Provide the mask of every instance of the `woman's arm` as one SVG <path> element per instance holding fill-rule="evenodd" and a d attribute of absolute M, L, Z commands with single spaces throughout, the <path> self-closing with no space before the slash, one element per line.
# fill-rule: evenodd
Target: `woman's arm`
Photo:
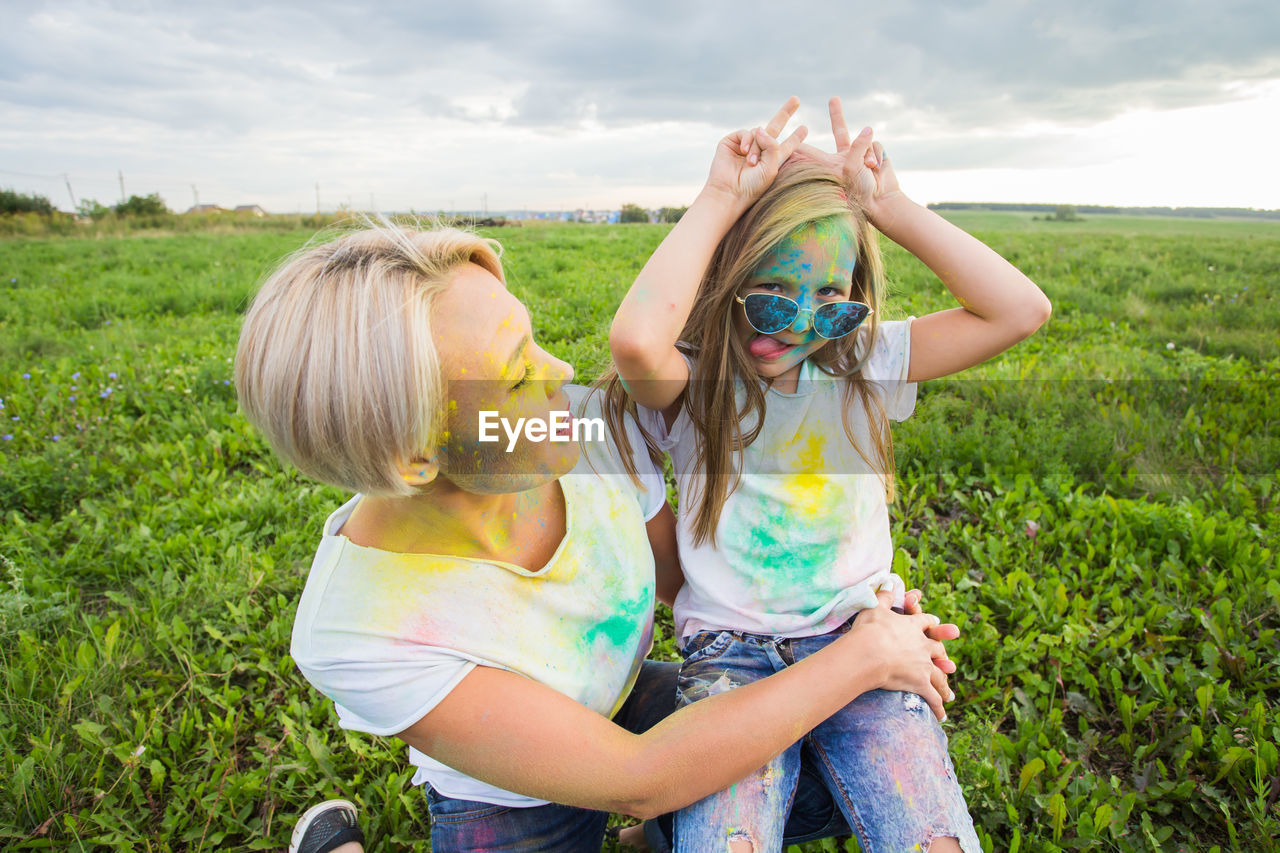
<path fill-rule="evenodd" d="M 951 697 L 944 673 L 932 661 L 945 654 L 941 642 L 926 635 L 954 637 L 954 626 L 937 626 L 937 618 L 927 615 L 903 616 L 890 612 L 887 592 L 879 607 L 862 612 L 852 630 L 831 645 L 775 675 L 684 707 L 645 733 L 636 736 L 550 688 L 516 674 L 488 667 L 476 667 L 429 713 L 398 736 L 408 744 L 455 769 L 505 789 L 546 800 L 648 818 L 685 806 L 729 785 L 758 768 L 861 693 L 880 687 L 919 693 L 943 719 L 943 696 Z"/>
<path fill-rule="evenodd" d="M 639 404 L 664 413 L 678 401 L 688 380 L 688 368 L 675 346 L 691 310 L 700 283 L 717 244 L 741 214 L 772 181 L 782 163 L 805 136 L 806 129 L 800 126 L 785 142 L 776 139 L 798 106 L 798 98 L 789 99 L 763 130 L 738 131 L 720 140 L 707 182 L 697 198 L 649 259 L 617 310 L 610 332 L 610 348 L 615 364 L 629 394 Z"/>
<path fill-rule="evenodd" d="M 1020 271 L 986 245 L 928 209 L 911 201 L 901 190 L 890 160 L 879 142 L 873 142 L 870 127 L 851 140 L 839 99 L 832 98 L 829 106 L 837 150 L 835 158 L 807 145 L 802 147 L 801 154 L 839 167 L 876 228 L 925 263 L 938 277 L 962 307 L 924 315 L 912 323 L 909 381 L 921 381 L 957 372 L 997 355 L 1035 332 L 1050 316 L 1051 304 L 1042 291 Z"/>

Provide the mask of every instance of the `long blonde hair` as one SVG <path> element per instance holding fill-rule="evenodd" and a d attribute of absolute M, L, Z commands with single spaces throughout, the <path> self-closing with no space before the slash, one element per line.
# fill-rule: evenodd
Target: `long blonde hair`
<path fill-rule="evenodd" d="M 796 160 L 786 162 L 771 186 L 735 223 L 715 250 L 680 338 L 680 346 L 696 356 L 682 404 L 696 431 L 695 467 L 706 475 L 698 495 L 681 495 L 681 500 L 697 500 L 692 532 L 695 545 L 715 540 L 715 531 L 725 502 L 738 483 L 741 450 L 755 441 L 764 423 L 765 393 L 733 324 L 734 301 L 755 270 L 775 247 L 799 229 L 838 217 L 850 222 L 858 245 L 850 298 L 869 304 L 874 311 L 862 331 L 828 342 L 808 358 L 829 376 L 845 379 L 843 428 L 860 456 L 882 477 L 888 501 L 894 498 L 894 464 L 888 420 L 879 396 L 860 373 L 876 339 L 885 286 L 877 233 L 859 204 L 850 198 L 839 178 L 812 161 Z M 605 389 L 605 416 L 614 435 L 622 435 L 623 413 L 636 411 L 613 367 L 597 383 Z M 871 427 L 872 447 L 859 447 L 850 415 L 855 400 L 861 403 Z M 658 458 L 657 442 L 644 435 L 651 457 Z M 740 383 L 746 391 L 741 407 L 736 404 L 735 389 Z"/>

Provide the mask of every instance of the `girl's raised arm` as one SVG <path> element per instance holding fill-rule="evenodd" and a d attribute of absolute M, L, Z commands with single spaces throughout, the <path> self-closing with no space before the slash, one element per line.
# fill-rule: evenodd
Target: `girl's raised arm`
<path fill-rule="evenodd" d="M 619 374 L 632 398 L 641 405 L 666 412 L 673 409 L 688 382 L 688 368 L 675 346 L 689 315 L 701 281 L 717 244 L 736 220 L 774 179 L 780 166 L 808 132 L 802 125 L 781 143 L 777 138 L 798 106 L 798 99 L 791 97 L 763 129 L 733 132 L 719 142 L 705 187 L 650 258 L 618 308 L 610 332 L 610 348 Z"/>
<path fill-rule="evenodd" d="M 987 360 L 1034 333 L 1048 319 L 1052 307 L 1047 297 L 1031 280 L 992 249 L 932 211 L 911 201 L 900 189 L 891 163 L 880 142 L 873 142 L 870 127 L 851 140 L 838 97 L 830 100 L 832 126 L 844 175 L 878 230 L 928 265 L 956 299 L 960 307 L 929 314 L 912 322 L 908 381 L 921 381 L 955 373 Z M 820 159 L 830 159 L 807 145 L 801 153 Z"/>

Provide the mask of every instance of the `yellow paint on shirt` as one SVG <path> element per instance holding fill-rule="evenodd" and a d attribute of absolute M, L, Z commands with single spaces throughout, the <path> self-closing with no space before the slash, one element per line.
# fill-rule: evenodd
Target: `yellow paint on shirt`
<path fill-rule="evenodd" d="M 816 432 L 799 433 L 784 448 L 785 462 L 794 473 L 786 476 L 783 486 L 793 512 L 811 517 L 821 509 L 828 498 L 824 496 L 824 484 L 826 478 L 822 475 L 825 465 L 826 436 Z"/>

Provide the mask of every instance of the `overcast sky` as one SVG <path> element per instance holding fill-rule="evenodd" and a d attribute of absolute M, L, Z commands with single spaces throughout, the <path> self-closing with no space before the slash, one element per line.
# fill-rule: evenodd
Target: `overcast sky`
<path fill-rule="evenodd" d="M 717 139 L 732 129 L 762 123 L 790 93 L 799 95 L 812 140 L 831 148 L 825 105 L 830 94 L 843 96 L 851 126 L 871 125 L 890 151 L 905 191 L 920 202 L 951 200 L 1280 207 L 1280 14 L 1273 3 L 1160 0 L 983 2 L 810 0 L 797 6 L 734 0 L 377 2 L 111 2 L 3 0 L 0 10 L 0 186 L 44 194 L 65 210 L 72 206 L 64 174 L 77 198 L 118 202 L 122 172 L 126 194 L 159 192 L 170 206 L 260 204 L 274 212 L 313 211 L 319 205 L 391 210 L 616 208 L 626 201 L 651 206 L 688 204 L 701 184 Z"/>

